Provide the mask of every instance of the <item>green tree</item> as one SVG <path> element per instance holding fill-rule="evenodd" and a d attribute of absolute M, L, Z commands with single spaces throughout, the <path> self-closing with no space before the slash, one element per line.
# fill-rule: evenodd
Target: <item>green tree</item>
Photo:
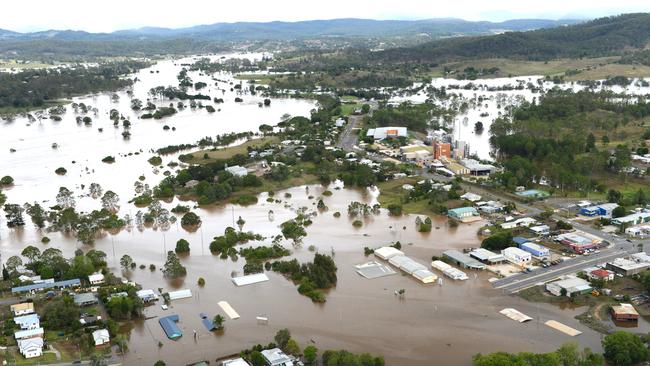
<path fill-rule="evenodd" d="M 30 246 L 25 247 L 21 253 L 21 255 L 28 259 L 31 263 L 32 263 L 40 259 L 40 257 L 41 253 L 39 249 L 35 247 L 30 245 Z"/>
<path fill-rule="evenodd" d="M 175 251 L 177 253 L 186 253 L 190 252 L 190 245 L 188 241 L 184 239 L 179 239 L 176 244 Z"/>
<path fill-rule="evenodd" d="M 646 360 L 648 356 L 648 350 L 639 336 L 622 331 L 618 331 L 608 335 L 603 339 L 602 343 L 604 351 L 604 356 L 610 366 L 628 366 L 635 365 L 640 362 Z"/>
<path fill-rule="evenodd" d="M 619 206 L 615 208 L 612 211 L 612 217 L 615 218 L 622 217 L 626 215 L 626 210 L 623 206 Z"/>
<path fill-rule="evenodd" d="M 307 366 L 311 366 L 315 364 L 317 360 L 317 356 L 318 350 L 315 346 L 311 345 L 308 345 L 304 350 L 304 360 Z"/>
<path fill-rule="evenodd" d="M 287 354 L 295 355 L 299 355 L 301 353 L 301 349 L 298 343 L 292 338 L 290 338 L 285 347 L 284 350 Z"/>
<path fill-rule="evenodd" d="M 284 350 L 286 347 L 291 337 L 290 331 L 286 328 L 278 330 L 278 331 L 274 337 L 275 342 L 280 349 Z"/>
<path fill-rule="evenodd" d="M 226 319 L 220 314 L 217 314 L 213 319 L 213 321 L 215 329 L 220 330 L 224 328 L 224 324 Z"/>
<path fill-rule="evenodd" d="M 263 356 L 259 351 L 256 350 L 251 353 L 250 360 L 252 364 L 252 366 L 265 366 L 266 362 Z"/>
<path fill-rule="evenodd" d="M 128 255 L 126 255 L 126 254 L 122 256 L 120 260 L 120 265 L 122 266 L 123 270 L 127 270 L 131 268 L 131 267 L 134 262 L 132 258 Z"/>
<path fill-rule="evenodd" d="M 167 259 L 163 267 L 163 273 L 165 277 L 170 278 L 177 278 L 185 276 L 187 272 L 186 268 L 181 264 L 179 259 L 177 255 L 172 251 L 168 251 L 167 255 Z"/>

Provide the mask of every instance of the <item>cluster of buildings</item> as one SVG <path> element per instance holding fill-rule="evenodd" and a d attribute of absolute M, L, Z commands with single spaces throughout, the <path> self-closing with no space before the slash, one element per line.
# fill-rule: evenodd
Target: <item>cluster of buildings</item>
<path fill-rule="evenodd" d="M 33 302 L 25 302 L 9 306 L 15 322 L 21 329 L 15 332 L 14 336 L 16 340 L 19 352 L 26 358 L 33 358 L 41 356 L 43 352 L 44 342 L 43 338 L 44 330 L 40 325 L 40 317 L 36 314 Z"/>
<path fill-rule="evenodd" d="M 374 251 L 374 255 L 379 258 L 388 262 L 395 267 L 412 276 L 423 283 L 427 284 L 435 282 L 438 278 L 435 274 L 428 270 L 426 266 L 404 255 L 404 253 L 393 247 L 382 247 Z"/>

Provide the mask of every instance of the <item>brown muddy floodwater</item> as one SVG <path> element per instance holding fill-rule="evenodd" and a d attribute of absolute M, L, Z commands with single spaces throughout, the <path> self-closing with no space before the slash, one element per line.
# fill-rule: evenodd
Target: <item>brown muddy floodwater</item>
<path fill-rule="evenodd" d="M 324 188 L 319 186 L 289 188 L 292 198 L 284 199 L 284 191 L 275 193 L 282 203 L 266 203 L 267 194 L 261 194 L 258 204 L 246 207 L 228 205 L 194 210 L 204 221 L 200 229 L 190 234 L 175 223 L 168 231 L 135 228 L 99 238 L 93 246 L 80 245 L 72 236 L 36 231 L 29 221 L 23 229 L 7 230 L 4 215 L 0 215 L 0 250 L 3 260 L 22 251 L 25 246 L 57 247 L 70 257 L 76 248 L 105 250 L 111 270 L 120 275 L 119 258 L 126 253 L 146 268 L 120 274 L 149 289 L 191 288 L 194 297 L 173 302 L 169 310 L 163 312 L 159 303 L 144 310 L 148 320 L 136 322 L 130 334 L 130 346 L 123 362 L 128 365 L 150 365 L 161 359 L 174 366 L 226 356 L 259 343 L 268 344 L 278 329 L 288 328 L 303 347 L 313 342 L 320 350 L 339 349 L 384 355 L 387 365 L 470 365 L 473 353 L 498 351 L 551 351 L 571 340 L 600 351 L 600 336 L 573 319 L 583 309 L 563 310 L 549 305 L 529 303 L 490 288 L 489 273 L 471 273 L 469 281 L 457 283 L 444 278 L 442 285 L 423 285 L 412 278 L 400 274 L 369 281 L 356 273 L 353 266 L 371 259 L 363 256 L 363 247 L 380 247 L 400 240 L 403 252 L 428 266 L 432 256 L 450 248 L 476 247 L 479 243 L 476 234 L 481 222 L 449 229 L 445 219 L 436 219 L 432 233 L 416 233 L 413 216 L 389 217 L 386 212 L 365 219 L 362 228 L 353 228 L 346 207 L 352 201 L 376 202 L 377 191 L 330 188 L 335 194 L 323 198 L 330 210 L 315 217 L 301 248 L 294 248 L 292 255 L 302 261 L 312 260 L 311 246 L 322 253 L 333 254 L 338 268 L 338 286 L 329 292 L 326 304 L 315 304 L 297 292 L 295 284 L 270 271 L 268 282 L 237 288 L 230 281 L 233 271 L 242 274 L 245 261 L 222 260 L 208 251 L 210 241 L 240 216 L 247 222 L 243 229 L 268 237 L 264 241 L 245 245 L 270 245 L 272 238 L 280 233 L 279 224 L 294 217 L 301 206 L 316 211 L 316 203 Z M 146 161 L 156 154 L 150 151 L 171 144 L 195 143 L 200 138 L 230 132 L 256 131 L 260 123 L 276 124 L 284 114 L 308 116 L 315 103 L 309 100 L 274 98 L 269 108 L 258 108 L 264 97 L 230 89 L 238 82 L 229 72 L 207 75 L 190 71 L 193 82 L 203 81 L 210 85 L 200 92 L 225 99 L 215 114 L 188 108 L 160 121 L 140 120 L 130 108 L 130 98 L 126 91 L 118 92 L 119 101 L 105 93 L 73 99 L 97 107 L 92 126 L 79 125 L 74 121 L 78 115 L 69 106 L 60 123 L 42 115 L 32 122 L 23 117 L 0 123 L 0 176 L 12 175 L 16 185 L 5 190 L 9 203 L 39 202 L 49 208 L 60 186 L 66 186 L 76 193 L 78 210 L 99 209 L 100 202 L 87 197 L 89 184 L 95 182 L 120 195 L 121 214 L 133 217 L 139 209 L 126 202 L 135 196 L 134 183 L 140 175 L 153 188 L 170 168 L 156 169 Z M 160 62 L 135 74 L 141 80 L 132 87 L 132 95 L 146 102 L 150 87 L 177 85 L 176 75 L 192 58 Z M 160 270 L 167 250 L 172 250 L 180 237 L 191 242 L 191 253 L 181 258 L 189 273 L 183 281 L 166 282 Z M 212 316 L 222 312 L 216 302 L 228 301 L 242 318 L 226 321 L 224 334 L 209 333 L 201 324 L 200 311 Z M 177 341 L 167 340 L 156 317 L 178 313 L 184 336 Z M 113 107 L 132 121 L 130 140 L 122 139 L 123 127 L 114 127 L 108 113 Z M 542 324 L 551 318 L 585 332 L 573 339 Z M 537 320 L 521 325 L 497 313 L 505 307 L 514 307 Z M 100 162 L 107 154 L 117 157 L 114 165 Z M 178 159 L 178 153 L 163 157 L 164 165 Z M 268 325 L 257 325 L 256 316 L 269 317 Z M 67 176 L 55 176 L 54 169 L 65 166 Z M 400 301 L 393 292 L 405 288 L 406 297 Z M 53 240 L 46 246 L 39 241 L 45 233 Z M 206 285 L 201 289 L 196 285 L 198 277 L 205 277 Z M 151 100 L 158 106 L 169 105 L 169 100 Z M 180 203 L 176 200 L 162 205 L 168 209 Z M 159 270 L 149 271 L 148 264 L 155 264 Z M 244 98 L 244 103 L 234 103 L 237 96 Z M 231 55 L 231 57 L 259 57 L 255 55 Z M 337 210 L 343 214 L 339 219 L 332 216 Z M 164 130 L 165 125 L 177 130 Z"/>
<path fill-rule="evenodd" d="M 476 232 L 481 222 L 448 229 L 444 219 L 436 220 L 432 233 L 422 234 L 415 231 L 414 216 L 390 217 L 385 212 L 367 219 L 361 229 L 354 228 L 346 214 L 347 204 L 353 200 L 374 203 L 376 192 L 334 188 L 332 197 L 322 197 L 330 210 L 315 217 L 301 248 L 294 249 L 293 256 L 304 262 L 314 256 L 307 248 L 313 244 L 322 253 L 334 252 L 339 278 L 337 287 L 330 291 L 325 304 L 315 304 L 297 292 L 296 286 L 282 276 L 269 271 L 270 282 L 236 288 L 229 280 L 233 271 L 241 274 L 245 260 L 223 260 L 209 253 L 208 246 L 211 238 L 222 233 L 226 226 L 232 226 L 232 218 L 240 216 L 246 220 L 245 229 L 270 237 L 280 233 L 279 224 L 295 216 L 295 210 L 303 206 L 312 209 L 324 188 L 310 185 L 309 193 L 303 186 L 289 189 L 293 197 L 285 201 L 283 191 L 275 195 L 283 203 L 267 203 L 265 194 L 261 195 L 259 204 L 247 207 L 229 205 L 197 211 L 204 220 L 201 229 L 191 234 L 176 226 L 165 232 L 135 229 L 99 239 L 94 247 L 108 253 L 109 267 L 119 274 L 119 258 L 127 253 L 139 264 L 163 265 L 165 249 L 171 249 L 178 239 L 185 238 L 191 242 L 191 254 L 181 260 L 188 270 L 188 277 L 180 283 L 172 283 L 163 279 L 161 272 L 137 269 L 122 274 L 146 288 L 190 288 L 194 298 L 173 301 L 169 310 L 163 311 L 158 304 L 146 308 L 146 316 L 154 318 L 136 323 L 130 335 L 130 350 L 124 360 L 127 365 L 148 365 L 161 358 L 169 364 L 180 365 L 201 360 L 213 360 L 259 343 L 269 343 L 278 329 L 288 328 L 303 347 L 313 342 L 321 350 L 343 348 L 355 352 L 369 352 L 383 355 L 388 365 L 470 365 L 473 353 L 497 351 L 550 351 L 571 340 L 599 351 L 600 335 L 581 325 L 573 318 L 584 309 L 564 310 L 544 304 L 536 305 L 492 289 L 488 283 L 489 272 L 473 273 L 467 282 L 454 282 L 444 278 L 442 285 L 422 285 L 409 276 L 397 275 L 371 280 L 359 276 L 352 266 L 369 260 L 363 254 L 363 246 L 378 247 L 399 239 L 406 254 L 428 265 L 432 255 L 439 255 L 444 249 L 477 246 Z M 212 316 L 222 312 L 216 302 L 227 300 L 242 317 L 236 320 L 227 320 L 224 334 L 209 333 L 201 324 L 200 311 Z M 28 243 L 35 244 L 39 235 L 26 230 L 12 234 L 0 242 L 4 256 L 16 254 Z M 178 313 L 184 336 L 177 341 L 167 340 L 155 317 Z M 505 307 L 513 307 L 539 320 L 520 324 L 506 318 L 497 312 Z M 554 319 L 585 332 L 574 339 L 542 324 L 549 319 Z M 52 245 L 70 255 L 78 245 L 74 240 L 52 234 Z M 256 316 L 268 316 L 269 325 L 257 325 Z M 394 290 L 406 289 L 405 299 L 401 300 L 394 295 Z M 200 288 L 195 284 L 199 276 L 206 279 L 206 287 Z M 274 221 L 269 220 L 268 210 L 274 210 Z M 343 212 L 340 218 L 332 217 L 335 211 Z M 192 337 L 193 330 L 198 332 L 197 340 Z"/>

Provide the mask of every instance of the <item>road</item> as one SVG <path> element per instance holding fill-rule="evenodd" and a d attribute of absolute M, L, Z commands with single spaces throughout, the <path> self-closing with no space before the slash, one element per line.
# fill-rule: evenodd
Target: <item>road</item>
<path fill-rule="evenodd" d="M 362 119 L 365 116 L 359 115 L 349 115 L 348 118 L 348 122 L 344 130 L 341 134 L 339 138 L 338 147 L 346 151 L 351 152 L 356 150 L 356 145 L 358 141 L 358 135 L 355 129 L 360 127 Z"/>
<path fill-rule="evenodd" d="M 557 265 L 546 268 L 539 268 L 528 273 L 522 273 L 497 280 L 492 283 L 493 288 L 502 290 L 507 293 L 514 293 L 537 285 L 543 283 L 549 282 L 565 275 L 575 273 L 585 268 L 594 266 L 635 252 L 633 249 L 624 250 L 616 249 L 611 249 L 587 256 L 579 255 L 563 262 Z"/>
<path fill-rule="evenodd" d="M 638 252 L 636 245 L 650 244 L 650 240 L 630 242 L 621 237 L 603 232 L 593 227 L 574 220 L 569 220 L 574 228 L 604 239 L 609 242 L 609 246 L 601 249 L 599 253 L 593 253 L 588 256 L 580 255 L 564 261 L 557 265 L 545 268 L 541 267 L 527 273 L 521 273 L 492 282 L 493 288 L 502 290 L 507 293 L 514 293 L 537 285 L 541 283 L 549 282 L 565 275 L 575 273 L 585 268 L 593 266 Z M 356 146 L 357 136 L 353 131 L 359 121 L 359 116 L 350 116 L 346 130 L 341 134 L 338 146 L 347 151 L 353 151 L 357 150 Z M 491 189 L 468 183 L 461 183 L 462 189 L 481 195 L 485 199 L 499 200 L 504 202 L 513 201 L 512 197 Z M 532 204 L 517 202 L 516 204 L 519 211 L 523 211 L 525 216 L 537 216 L 544 210 Z M 429 172 L 425 168 L 416 172 L 422 177 L 442 182 L 448 182 L 455 179 Z M 371 155 L 369 158 L 376 161 L 382 161 L 383 157 Z M 552 217 L 555 220 L 568 220 L 554 213 Z"/>

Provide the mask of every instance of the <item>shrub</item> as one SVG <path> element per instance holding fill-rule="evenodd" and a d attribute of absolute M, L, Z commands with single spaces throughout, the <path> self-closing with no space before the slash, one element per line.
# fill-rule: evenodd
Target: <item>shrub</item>
<path fill-rule="evenodd" d="M 107 156 L 102 159 L 102 162 L 107 163 L 113 163 L 115 162 L 115 158 L 112 156 Z"/>
<path fill-rule="evenodd" d="M 177 253 L 186 253 L 190 252 L 190 245 L 188 241 L 184 239 L 179 239 L 176 244 L 175 251 Z"/>
<path fill-rule="evenodd" d="M 203 287 L 205 284 L 205 279 L 203 277 L 199 277 L 197 283 L 199 286 Z"/>
<path fill-rule="evenodd" d="M 10 176 L 5 176 L 0 179 L 0 185 L 10 185 L 14 183 L 14 179 Z"/>
<path fill-rule="evenodd" d="M 67 171 L 65 168 L 61 167 L 60 167 L 56 169 L 55 172 L 58 175 L 64 175 L 68 172 Z"/>
<path fill-rule="evenodd" d="M 352 224 L 355 227 L 361 227 L 363 224 L 361 220 L 354 220 Z"/>
<path fill-rule="evenodd" d="M 248 205 L 256 204 L 258 202 L 258 198 L 256 196 L 245 194 L 244 194 L 236 198 L 235 203 L 236 203 L 243 206 Z"/>
<path fill-rule="evenodd" d="M 201 220 L 199 216 L 192 212 L 186 212 L 181 219 L 181 225 L 186 226 L 196 226 L 200 225 L 202 221 Z"/>

